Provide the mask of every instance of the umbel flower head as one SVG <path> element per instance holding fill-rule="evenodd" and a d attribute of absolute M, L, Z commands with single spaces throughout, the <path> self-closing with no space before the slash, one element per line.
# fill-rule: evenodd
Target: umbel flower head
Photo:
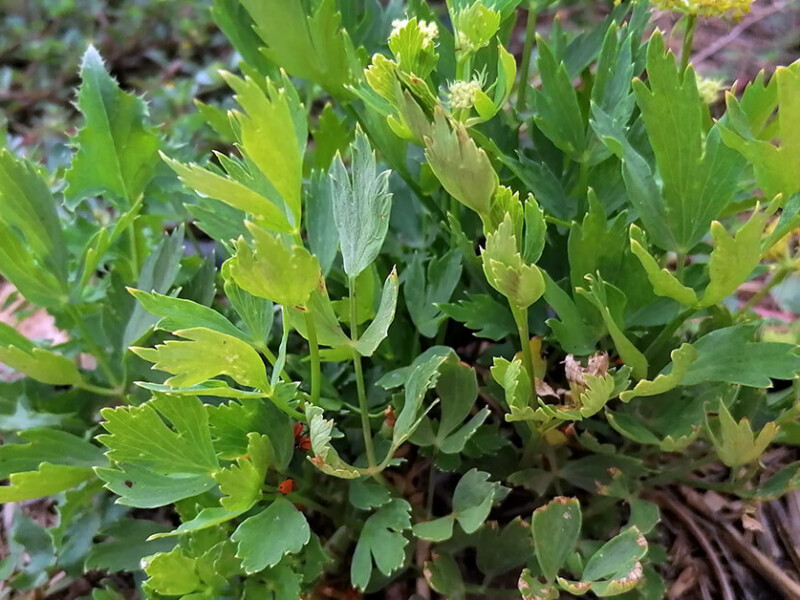
<path fill-rule="evenodd" d="M 434 44 L 439 32 L 437 24 L 434 22 L 428 22 L 421 19 L 418 23 L 419 30 L 423 35 L 423 47 L 426 48 L 430 47 Z M 395 37 L 408 25 L 410 19 L 396 19 L 392 21 L 392 30 L 390 34 L 390 38 Z"/>
<path fill-rule="evenodd" d="M 661 10 L 681 12 L 686 14 L 707 17 L 722 17 L 730 15 L 736 18 L 740 18 L 744 15 L 749 13 L 751 4 L 755 0 L 653 0 L 654 7 Z"/>
<path fill-rule="evenodd" d="M 454 110 L 470 109 L 474 104 L 477 92 L 481 90 L 481 83 L 475 79 L 468 82 L 462 81 L 456 81 L 451 84 L 448 91 L 450 107 Z"/>

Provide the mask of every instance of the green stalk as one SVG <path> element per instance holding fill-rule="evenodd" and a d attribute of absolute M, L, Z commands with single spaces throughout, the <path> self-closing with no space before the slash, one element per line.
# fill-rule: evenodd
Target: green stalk
<path fill-rule="evenodd" d="M 308 307 L 304 313 L 307 330 L 311 363 L 311 403 L 315 405 L 319 405 L 321 378 L 320 355 L 316 328 L 310 307 Z"/>
<path fill-rule="evenodd" d="M 519 336 L 522 349 L 523 359 L 524 366 L 528 374 L 532 388 L 535 383 L 535 374 L 530 346 L 530 338 L 528 324 L 528 313 L 527 309 L 519 309 L 511 305 L 511 310 L 518 329 Z"/>
<path fill-rule="evenodd" d="M 98 365 L 108 379 L 113 388 L 121 388 L 122 384 L 116 378 L 106 358 L 107 353 L 94 342 L 94 336 L 87 329 L 83 320 L 77 310 L 72 306 L 67 306 L 66 310 L 75 323 L 95 359 Z"/>
<path fill-rule="evenodd" d="M 686 29 L 684 37 L 681 58 L 681 73 L 685 72 L 688 66 L 692 51 L 693 40 L 697 22 L 697 15 L 690 14 L 687 18 Z"/>
<path fill-rule="evenodd" d="M 533 7 L 533 2 L 528 8 L 528 12 L 522 58 L 517 95 L 517 114 L 524 112 L 526 108 L 526 98 L 530 69 L 531 57 L 533 46 L 535 29 L 537 18 L 537 14 Z"/>
<path fill-rule="evenodd" d="M 792 271 L 792 269 L 781 267 L 769 281 L 740 308 L 737 310 L 737 314 L 741 314 L 749 310 L 755 306 L 769 294 L 771 290 L 785 280 Z"/>
<path fill-rule="evenodd" d="M 354 347 L 353 350 L 353 357 L 359 405 L 362 429 L 369 470 L 374 470 L 376 466 L 376 462 L 369 416 L 365 385 L 361 362 L 361 356 Z M 358 339 L 358 326 L 356 296 L 356 284 L 355 277 L 349 277 L 348 282 L 350 306 L 350 328 L 351 340 L 355 343 Z"/>

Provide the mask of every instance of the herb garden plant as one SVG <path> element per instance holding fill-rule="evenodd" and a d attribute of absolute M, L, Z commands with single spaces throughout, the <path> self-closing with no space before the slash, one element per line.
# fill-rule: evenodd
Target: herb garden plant
<path fill-rule="evenodd" d="M 679 483 L 760 503 L 800 487 L 800 461 L 769 470 L 758 461 L 770 444 L 797 444 L 800 358 L 796 344 L 771 340 L 764 319 L 733 296 L 742 283 L 761 277 L 767 290 L 798 268 L 789 237 L 800 224 L 800 61 L 726 94 L 724 109 L 711 113 L 689 60 L 697 18 L 742 15 L 750 2 L 656 2 L 686 14 L 669 36 L 684 44 L 677 58 L 649 23 L 652 8 L 644 1 L 615 3 L 603 23 L 575 34 L 555 24 L 547 37 L 536 36 L 537 15 L 553 8 L 545 0 L 468 0 L 389 2 L 342 0 L 214 0 L 213 16 L 241 56 L 240 74 L 222 72 L 236 105 L 230 109 L 197 103 L 220 142 L 212 155 L 196 156 L 150 122 L 144 100 L 118 87 L 91 46 L 84 57 L 76 103 L 84 119 L 67 172 L 52 175 L 7 149 L 0 151 L 0 272 L 30 304 L 47 309 L 70 340 L 55 346 L 0 326 L 0 360 L 26 377 L 1 386 L 0 500 L 13 510 L 0 572 L 16 595 L 39 588 L 53 594 L 66 581 L 94 571 L 95 600 L 125 598 L 134 586 L 142 598 L 311 598 L 396 589 L 402 597 L 589 597 L 662 598 L 666 552 L 662 491 Z M 46 526 L 24 514 L 25 502 L 47 496 L 53 500 L 54 522 Z M 509 50 L 523 7 L 528 13 L 520 65 Z M 725 466 L 710 477 L 701 467 L 717 461 Z"/>

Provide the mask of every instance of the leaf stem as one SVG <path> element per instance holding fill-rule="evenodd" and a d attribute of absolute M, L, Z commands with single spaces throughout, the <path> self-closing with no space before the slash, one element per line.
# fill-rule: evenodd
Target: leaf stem
<path fill-rule="evenodd" d="M 368 465 L 370 470 L 374 470 L 376 466 L 376 462 L 371 429 L 369 417 L 369 413 L 362 367 L 361 362 L 361 357 L 356 348 L 353 348 L 353 358 L 362 428 Z M 350 310 L 350 337 L 353 342 L 357 342 L 358 338 L 358 328 L 356 288 L 356 282 L 355 277 L 350 276 L 348 279 Z"/>
<path fill-rule="evenodd" d="M 537 13 L 533 6 L 533 2 L 531 2 L 527 10 L 528 11 L 520 71 L 517 95 L 517 114 L 524 112 L 526 108 L 526 99 L 530 70 L 531 58 L 535 34 L 535 30 L 537 18 Z"/>
<path fill-rule="evenodd" d="M 319 347 L 316 328 L 311 308 L 307 307 L 304 315 L 305 319 L 308 337 L 310 357 L 311 361 L 311 404 L 318 405 L 320 397 L 321 377 L 321 373 Z"/>
<path fill-rule="evenodd" d="M 697 22 L 697 16 L 692 14 L 687 16 L 686 28 L 683 40 L 683 44 L 681 58 L 681 74 L 685 73 L 690 61 L 694 36 Z"/>
<path fill-rule="evenodd" d="M 121 383 L 117 379 L 106 358 L 108 353 L 98 346 L 95 342 L 93 336 L 86 327 L 84 320 L 76 309 L 72 305 L 67 305 L 66 310 L 75 323 L 100 368 L 106 376 L 113 388 L 121 388 Z"/>
<path fill-rule="evenodd" d="M 99 386 L 94 385 L 86 382 L 82 382 L 75 387 L 98 395 L 107 396 L 118 396 L 122 394 L 122 390 L 119 388 L 107 388 Z"/>
<path fill-rule="evenodd" d="M 519 309 L 510 304 L 513 316 L 517 326 L 522 350 L 524 366 L 529 377 L 531 387 L 535 390 L 535 374 L 530 346 L 530 338 L 528 324 L 528 309 Z"/>
<path fill-rule="evenodd" d="M 771 279 L 755 294 L 743 305 L 737 310 L 737 314 L 743 313 L 753 308 L 770 293 L 772 289 L 784 281 L 793 270 L 783 267 L 781 267 Z"/>

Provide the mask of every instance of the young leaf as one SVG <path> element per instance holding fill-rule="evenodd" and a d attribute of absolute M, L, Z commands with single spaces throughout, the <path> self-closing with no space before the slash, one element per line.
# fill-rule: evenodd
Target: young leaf
<path fill-rule="evenodd" d="M 691 288 L 681 283 L 669 270 L 660 267 L 657 261 L 647 250 L 647 242 L 644 232 L 633 223 L 630 227 L 630 249 L 639 260 L 646 273 L 656 295 L 672 298 L 687 306 L 697 305 L 698 299 L 696 292 Z"/>
<path fill-rule="evenodd" d="M 755 437 L 748 418 L 744 418 L 736 423 L 724 403 L 720 401 L 718 412 L 718 428 L 713 428 L 706 417 L 706 423 L 709 436 L 720 459 L 726 466 L 733 467 L 748 464 L 758 459 L 778 433 L 778 425 L 774 422 L 767 423 Z"/>
<path fill-rule="evenodd" d="M 225 495 L 219 502 L 228 512 L 240 514 L 250 509 L 259 497 L 268 466 L 274 461 L 274 452 L 268 437 L 255 433 L 249 433 L 247 437 L 248 441 L 247 449 L 249 458 L 238 458 L 235 464 L 214 474 L 220 488 L 220 492 Z"/>
<path fill-rule="evenodd" d="M 268 79 L 264 88 L 249 77 L 242 79 L 223 71 L 224 79 L 236 93 L 235 98 L 245 113 L 236 110 L 232 113 L 238 124 L 242 152 L 259 169 L 282 199 L 291 214 L 294 228 L 300 228 L 302 211 L 301 202 L 302 168 L 307 136 L 307 125 L 305 117 L 298 119 L 296 113 L 303 111 L 294 91 L 279 87 Z M 262 214 L 268 216 L 271 223 L 274 218 L 262 210 Z M 289 86 L 288 80 L 283 81 Z"/>
<path fill-rule="evenodd" d="M 17 502 L 43 497 L 70 489 L 94 477 L 93 471 L 89 467 L 55 464 L 43 462 L 35 470 L 11 474 L 9 478 L 9 485 L 0 486 L 0 503 Z"/>
<path fill-rule="evenodd" d="M 277 565 L 286 554 L 298 553 L 310 541 L 310 528 L 303 514 L 297 510 L 287 498 L 279 497 L 266 509 L 242 522 L 233 534 L 231 539 L 238 544 L 237 557 L 242 558 L 242 565 L 246 573 L 250 574 Z"/>
<path fill-rule="evenodd" d="M 324 473 L 343 479 L 356 479 L 362 476 L 362 472 L 343 461 L 330 443 L 333 426 L 333 420 L 324 420 L 322 408 L 312 406 L 305 409 L 308 420 L 311 446 L 315 456 L 307 459 Z"/>
<path fill-rule="evenodd" d="M 266 377 L 265 365 L 256 351 L 241 339 L 201 327 L 176 331 L 175 335 L 190 341 L 168 341 L 153 348 L 132 347 L 132 351 L 145 360 L 154 363 L 153 369 L 169 372 L 174 375 L 166 381 L 167 385 L 178 387 L 190 386 L 202 383 L 219 375 L 227 375 L 242 385 L 260 389 L 268 394 L 271 389 Z"/>
<path fill-rule="evenodd" d="M 370 580 L 374 563 L 381 573 L 388 576 L 401 567 L 405 558 L 404 548 L 409 541 L 401 534 L 411 526 L 410 512 L 412 507 L 405 500 L 394 499 L 367 518 L 352 557 L 351 568 L 351 580 L 354 586 L 362 590 L 366 589 Z"/>
<path fill-rule="evenodd" d="M 160 141 L 148 123 L 147 107 L 142 99 L 122 91 L 106 71 L 102 59 L 96 49 L 90 45 L 83 57 L 81 68 L 82 84 L 78 93 L 77 105 L 86 120 L 74 139 L 74 144 L 78 149 L 65 176 L 68 185 L 65 194 L 74 207 L 82 199 L 98 193 L 107 194 L 109 200 L 122 209 L 130 208 L 144 191 L 154 174 Z"/>
<path fill-rule="evenodd" d="M 254 295 L 290 307 L 306 305 L 312 292 L 319 284 L 321 273 L 317 259 L 301 246 L 294 245 L 288 248 L 276 237 L 264 230 L 248 223 L 248 228 L 253 235 L 255 251 L 241 238 L 235 243 L 236 253 L 227 263 L 228 273 L 241 288 Z"/>
<path fill-rule="evenodd" d="M 340 155 L 335 158 L 329 173 L 333 189 L 333 213 L 338 232 L 345 273 L 351 278 L 356 277 L 374 261 L 382 246 L 388 229 L 391 206 L 391 194 L 388 190 L 388 182 L 390 171 L 377 172 L 375 158 L 366 135 L 358 129 L 352 149 L 352 174 L 348 175 Z"/>
<path fill-rule="evenodd" d="M 505 296 L 518 310 L 527 308 L 542 296 L 545 290 L 545 283 L 541 272 L 537 266 L 525 263 L 518 250 L 517 241 L 513 228 L 511 217 L 507 214 L 504 220 L 494 232 L 487 234 L 485 248 L 481 255 L 484 272 L 490 284 Z"/>
<path fill-rule="evenodd" d="M 621 392 L 620 397 L 623 402 L 628 402 L 633 399 L 639 397 L 652 396 L 664 393 L 680 385 L 690 365 L 698 355 L 693 346 L 685 343 L 671 352 L 671 370 L 667 373 L 661 373 L 651 381 L 643 379 L 638 382 L 633 390 Z"/>
<path fill-rule="evenodd" d="M 544 575 L 549 582 L 554 582 L 560 569 L 564 567 L 568 558 L 573 553 L 581 530 L 582 514 L 579 502 L 576 498 L 558 497 L 546 505 L 535 510 L 532 519 L 532 532 L 535 543 L 535 550 L 537 559 Z"/>
<path fill-rule="evenodd" d="M 425 139 L 426 157 L 434 174 L 447 192 L 461 203 L 479 214 L 485 222 L 489 216 L 491 199 L 498 185 L 498 177 L 484 150 L 478 148 L 463 125 L 459 123 L 451 126 L 442 110 L 437 108 L 431 137 Z"/>

